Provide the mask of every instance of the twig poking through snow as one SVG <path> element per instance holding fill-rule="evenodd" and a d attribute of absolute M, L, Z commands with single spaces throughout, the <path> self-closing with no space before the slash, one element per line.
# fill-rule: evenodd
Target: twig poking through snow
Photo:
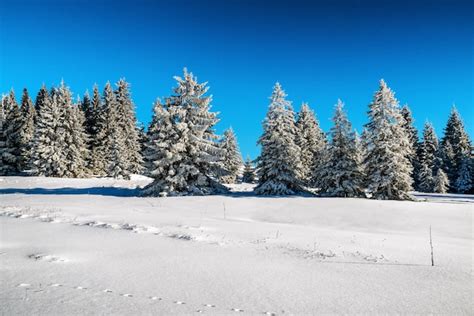
<path fill-rule="evenodd" d="M 431 266 L 434 266 L 434 261 L 433 248 L 432 239 L 432 235 L 431 224 L 430 226 L 430 230 L 429 228 L 430 236 L 430 240 L 431 256 Z"/>

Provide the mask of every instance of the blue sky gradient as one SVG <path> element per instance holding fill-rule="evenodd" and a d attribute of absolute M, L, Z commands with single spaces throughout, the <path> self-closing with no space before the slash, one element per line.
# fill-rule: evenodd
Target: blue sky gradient
<path fill-rule="evenodd" d="M 367 107 L 380 79 L 384 78 L 402 104 L 409 103 L 419 129 L 427 119 L 433 122 L 439 137 L 454 102 L 461 114 L 471 138 L 474 134 L 473 1 L 362 1 L 352 0 L 330 1 L 249 1 L 245 0 L 213 1 L 176 0 L 172 1 L 24 1 L 0 0 L 0 91 L 5 92 L 14 87 L 19 98 L 22 87 L 27 87 L 34 97 L 42 84 L 57 85 L 63 78 L 76 94 L 82 94 L 96 83 L 102 88 L 107 80 L 114 82 L 124 76 L 130 83 L 139 121 L 146 124 L 150 121 L 152 104 L 156 98 L 168 96 L 175 84 L 172 76 L 181 74 L 185 66 L 202 81 L 208 81 L 214 98 L 213 109 L 221 112 L 218 133 L 231 125 L 236 131 L 243 155 L 258 156 L 259 149 L 256 145 L 272 88 L 276 81 L 280 82 L 297 110 L 302 102 L 308 102 L 315 111 L 324 130 L 329 131 L 334 104 L 339 97 L 344 101 L 351 121 L 359 131 L 366 120 Z"/>

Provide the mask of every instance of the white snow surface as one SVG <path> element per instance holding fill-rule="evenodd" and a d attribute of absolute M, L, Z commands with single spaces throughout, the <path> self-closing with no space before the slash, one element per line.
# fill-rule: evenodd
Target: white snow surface
<path fill-rule="evenodd" d="M 473 314 L 473 264 L 472 257 L 474 196 L 443 194 L 416 194 L 420 202 L 382 201 L 354 199 L 305 197 L 262 197 L 252 195 L 250 184 L 234 185 L 228 196 L 150 198 L 138 197 L 136 187 L 146 185 L 151 179 L 135 175 L 132 180 L 96 179 L 67 179 L 32 177 L 0 177 L 0 315 L 39 315 L 110 314 L 116 315 L 171 314 L 255 314 L 266 315 L 303 314 Z M 431 266 L 429 238 L 430 224 L 432 228 L 435 267 Z"/>

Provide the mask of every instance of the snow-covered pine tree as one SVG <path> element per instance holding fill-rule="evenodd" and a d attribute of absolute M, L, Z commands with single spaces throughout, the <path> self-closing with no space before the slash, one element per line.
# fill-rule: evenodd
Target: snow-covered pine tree
<path fill-rule="evenodd" d="M 58 103 L 58 96 L 56 92 L 50 97 L 46 89 L 42 96 L 42 100 L 37 110 L 37 118 L 33 143 L 32 160 L 32 164 L 36 175 L 55 177 L 64 177 L 66 168 L 65 163 L 66 158 L 64 144 L 65 144 L 64 113 L 64 108 L 60 107 Z"/>
<path fill-rule="evenodd" d="M 445 193 L 448 191 L 449 185 L 449 180 L 446 173 L 440 168 L 438 168 L 435 175 L 434 176 L 434 186 L 433 191 L 436 193 Z"/>
<path fill-rule="evenodd" d="M 438 147 L 438 140 L 434 128 L 430 122 L 426 122 L 424 126 L 423 134 L 423 138 L 422 142 L 420 146 L 420 155 L 419 159 L 420 167 L 419 177 L 418 181 L 419 185 L 419 190 L 423 192 L 434 192 L 434 176 L 436 172 L 437 161 Z"/>
<path fill-rule="evenodd" d="M 140 173 L 143 169 L 143 159 L 141 155 L 141 148 L 139 136 L 139 132 L 136 119 L 134 105 L 130 95 L 129 84 L 125 79 L 120 79 L 116 84 L 117 87 L 115 92 L 117 107 L 117 111 L 118 127 L 124 135 L 124 147 L 120 149 L 123 151 L 125 162 L 127 163 L 125 174 Z"/>
<path fill-rule="evenodd" d="M 9 94 L 4 100 L 4 107 L 6 110 L 6 120 L 4 124 L 4 146 L 0 150 L 0 155 L 2 156 L 3 172 L 6 175 L 15 175 L 20 174 L 23 161 L 22 156 L 22 139 L 21 135 L 22 125 L 22 119 L 20 109 L 16 101 L 14 90 L 12 89 Z"/>
<path fill-rule="evenodd" d="M 7 146 L 7 136 L 6 132 L 7 126 L 7 115 L 10 110 L 10 105 L 11 107 L 10 101 L 8 95 L 2 95 L 0 105 L 0 176 L 4 176 L 10 174 L 10 165 L 8 162 L 9 152 L 10 152 Z"/>
<path fill-rule="evenodd" d="M 93 94 L 91 104 L 91 124 L 89 133 L 90 141 L 89 165 L 89 171 L 91 175 L 98 176 L 107 176 L 107 160 L 108 150 L 106 132 L 107 123 L 106 115 L 107 113 L 102 105 L 100 92 L 97 85 L 94 85 L 93 90 Z"/>
<path fill-rule="evenodd" d="M 299 154 L 299 148 L 295 142 L 295 124 L 291 122 L 291 112 L 292 110 L 290 102 L 286 100 L 286 95 L 278 81 L 274 87 L 270 100 L 271 100 L 267 114 L 263 124 L 263 134 L 258 141 L 262 148 L 261 153 L 257 161 L 258 175 L 258 184 L 255 189 L 255 193 L 261 195 L 284 195 L 293 194 L 302 191 L 299 174 L 300 167 L 298 158 Z"/>
<path fill-rule="evenodd" d="M 242 177 L 242 181 L 246 183 L 255 183 L 256 179 L 255 169 L 251 160 L 250 157 L 247 156 L 246 160 L 244 164 L 244 168 Z"/>
<path fill-rule="evenodd" d="M 458 176 L 456 180 L 455 186 L 456 192 L 463 193 L 467 193 L 471 191 L 473 185 L 472 180 L 472 167 L 470 159 L 466 156 L 463 161 L 462 161 L 458 172 Z"/>
<path fill-rule="evenodd" d="M 196 78 L 185 69 L 183 77 L 175 77 L 178 84 L 174 90 L 174 94 L 166 100 L 165 107 L 160 102 L 156 103 L 154 117 L 150 126 L 149 139 L 147 143 L 147 160 L 153 165 L 151 173 L 155 180 L 142 191 L 144 195 L 158 196 L 173 195 L 203 195 L 226 191 L 225 187 L 217 183 L 213 176 L 215 170 L 223 156 L 223 151 L 215 141 L 216 137 L 213 131 L 213 127 L 218 121 L 216 113 L 210 111 L 211 96 L 205 96 L 208 90 L 207 83 L 198 83 Z"/>
<path fill-rule="evenodd" d="M 32 146 L 35 128 L 35 120 L 36 112 L 32 101 L 28 94 L 28 90 L 25 88 L 23 91 L 20 113 L 21 115 L 20 140 L 20 155 L 18 158 L 18 169 L 23 171 L 23 170 L 27 169 L 32 157 Z"/>
<path fill-rule="evenodd" d="M 300 110 L 296 124 L 296 143 L 300 149 L 301 175 L 301 180 L 304 185 L 309 186 L 314 184 L 313 177 L 314 171 L 319 169 L 323 152 L 326 146 L 326 137 L 324 133 L 321 129 L 318 121 L 313 111 L 312 111 L 307 103 L 303 103 Z"/>
<path fill-rule="evenodd" d="M 342 197 L 360 197 L 364 196 L 364 190 L 363 185 L 364 183 L 363 170 L 361 163 L 361 157 L 359 141 L 356 136 L 348 119 L 346 114 L 343 109 L 344 103 L 338 99 L 333 120 L 334 125 L 331 129 L 330 133 L 331 137 L 329 147 L 328 158 L 320 173 L 320 192 L 324 195 Z"/>
<path fill-rule="evenodd" d="M 401 114 L 403 118 L 401 125 L 405 131 L 408 136 L 409 142 L 412 150 L 408 152 L 408 157 L 412 165 L 413 169 L 412 177 L 413 181 L 413 187 L 418 188 L 419 171 L 420 167 L 418 159 L 420 149 L 419 143 L 418 132 L 414 125 L 414 120 L 410 109 L 406 103 L 401 110 Z"/>
<path fill-rule="evenodd" d="M 460 176 L 465 178 L 464 171 L 461 172 L 461 167 L 464 161 L 470 159 L 471 146 L 471 142 L 465 129 L 460 115 L 456 108 L 453 106 L 451 113 L 444 131 L 444 136 L 441 143 L 443 148 L 444 158 L 444 164 L 451 186 L 451 190 L 455 192 L 461 192 L 461 188 L 463 191 L 466 189 L 458 187 L 457 183 L 462 183 L 457 181 Z"/>
<path fill-rule="evenodd" d="M 80 108 L 80 100 L 75 104 L 72 103 L 71 92 L 69 88 L 62 81 L 61 84 L 57 91 L 57 101 L 63 115 L 64 120 L 62 126 L 64 132 L 63 145 L 62 143 L 65 159 L 63 162 L 64 168 L 63 177 L 83 177 L 87 174 L 86 163 L 88 153 L 87 146 L 87 136 L 84 129 L 85 121 L 84 115 Z"/>
<path fill-rule="evenodd" d="M 375 94 L 372 102 L 369 106 L 369 123 L 365 125 L 367 132 L 365 141 L 366 145 L 365 170 L 368 188 L 373 198 L 380 199 L 393 199 L 397 200 L 412 199 L 408 193 L 412 188 L 412 167 L 407 154 L 411 149 L 410 143 L 407 134 L 400 124 L 403 122 L 398 103 L 392 91 L 387 85 L 384 80 L 381 80 L 379 89 Z"/>
<path fill-rule="evenodd" d="M 124 148 L 125 146 L 125 133 L 119 126 L 118 109 L 116 96 L 111 86 L 110 82 L 107 82 L 104 88 L 103 97 L 104 125 L 101 131 L 99 137 L 101 141 L 100 150 L 106 158 L 106 174 L 111 177 L 118 178 L 128 178 L 130 174 L 128 167 L 127 158 Z"/>
<path fill-rule="evenodd" d="M 241 172 L 243 164 L 242 158 L 239 150 L 236 137 L 234 132 L 232 128 L 230 128 L 225 131 L 222 139 L 220 145 L 224 150 L 224 156 L 222 159 L 222 165 L 224 170 L 224 174 L 220 177 L 221 183 L 231 184 L 236 183 Z"/>

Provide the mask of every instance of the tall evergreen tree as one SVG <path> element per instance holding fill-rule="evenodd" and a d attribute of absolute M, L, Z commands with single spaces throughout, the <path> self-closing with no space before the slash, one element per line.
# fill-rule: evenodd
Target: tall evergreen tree
<path fill-rule="evenodd" d="M 458 172 L 458 176 L 456 180 L 455 186 L 456 192 L 462 193 L 466 193 L 470 192 L 473 186 L 472 179 L 472 167 L 470 159 L 466 156 L 463 161 L 462 161 Z"/>
<path fill-rule="evenodd" d="M 471 149 L 471 141 L 465 129 L 460 115 L 456 108 L 453 106 L 451 113 L 444 131 L 444 136 L 441 143 L 443 148 L 444 158 L 444 164 L 451 186 L 451 190 L 455 192 L 461 192 L 465 191 L 464 185 L 462 188 L 458 186 L 458 183 L 464 183 L 464 181 L 458 181 L 458 178 L 466 178 L 465 171 L 469 169 L 468 164 L 463 161 L 470 159 Z M 464 163 L 465 167 L 461 167 Z"/>
<path fill-rule="evenodd" d="M 242 179 L 243 182 L 248 183 L 255 183 L 256 179 L 255 168 L 254 168 L 251 160 L 250 157 L 247 157 L 244 165 L 244 169 Z"/>
<path fill-rule="evenodd" d="M 411 146 L 411 151 L 407 152 L 408 156 L 413 168 L 412 178 L 413 180 L 413 186 L 418 189 L 418 185 L 419 173 L 420 167 L 418 159 L 420 153 L 420 149 L 418 136 L 418 132 L 414 125 L 414 120 L 410 109 L 406 103 L 401 110 L 401 114 L 403 118 L 401 125 L 405 131 L 408 137 L 410 146 Z"/>
<path fill-rule="evenodd" d="M 65 157 L 64 163 L 64 172 L 62 176 L 67 177 L 83 177 L 86 175 L 87 143 L 87 137 L 85 131 L 84 124 L 85 120 L 83 112 L 80 109 L 80 104 L 79 99 L 76 105 L 72 103 L 71 93 L 68 86 L 67 88 L 63 81 L 57 91 L 57 101 L 64 119 L 61 127 L 64 132 L 64 136 L 62 145 Z"/>
<path fill-rule="evenodd" d="M 372 102 L 369 106 L 369 123 L 365 126 L 367 129 L 365 166 L 368 188 L 371 193 L 373 198 L 380 199 L 394 199 L 398 200 L 407 199 L 412 199 L 408 193 L 412 188 L 412 167 L 407 154 L 411 149 L 410 143 L 406 132 L 402 127 L 403 118 L 401 115 L 398 103 L 392 91 L 383 80 L 381 80 L 379 89 L 375 94 Z"/>
<path fill-rule="evenodd" d="M 65 132 L 64 125 L 64 109 L 59 106 L 58 101 L 58 96 L 56 92 L 50 97 L 47 92 L 42 97 L 42 101 L 37 112 L 37 118 L 33 144 L 32 161 L 36 175 L 44 176 L 61 177 L 65 176 L 65 160 L 66 158 L 64 144 Z"/>
<path fill-rule="evenodd" d="M 419 190 L 423 192 L 434 192 L 435 183 L 435 179 L 434 179 L 436 172 L 438 148 L 438 140 L 433 127 L 431 123 L 426 122 L 424 127 L 423 134 L 423 140 L 420 147 L 420 170 L 418 182 L 419 184 Z"/>
<path fill-rule="evenodd" d="M 19 174 L 22 170 L 23 161 L 22 156 L 22 127 L 23 123 L 20 110 L 16 101 L 14 90 L 12 89 L 4 101 L 4 107 L 6 110 L 6 120 L 3 128 L 4 130 L 4 146 L 1 150 L 2 162 L 4 164 L 2 168 L 5 175 L 14 175 Z"/>
<path fill-rule="evenodd" d="M 196 78 L 185 69 L 183 77 L 175 77 L 178 84 L 172 96 L 167 99 L 164 106 L 158 101 L 153 108 L 155 112 L 149 134 L 150 139 L 147 145 L 147 159 L 153 166 L 151 171 L 154 181 L 143 190 L 143 195 L 202 195 L 226 191 L 225 187 L 217 183 L 213 176 L 215 168 L 222 159 L 224 152 L 215 141 L 216 137 L 213 131 L 213 127 L 218 121 L 216 113 L 210 111 L 211 96 L 205 96 L 208 90 L 207 83 L 198 83 Z"/>
<path fill-rule="evenodd" d="M 324 195 L 343 197 L 360 197 L 364 196 L 364 190 L 363 185 L 364 183 L 363 170 L 361 163 L 361 156 L 359 142 L 345 113 L 343 109 L 344 104 L 338 99 L 333 120 L 334 125 L 331 130 L 331 140 L 329 146 L 329 159 L 326 160 L 326 164 L 322 167 L 321 178 L 319 188 Z"/>
<path fill-rule="evenodd" d="M 107 144 L 107 114 L 101 100 L 101 96 L 97 85 L 94 85 L 91 106 L 91 111 L 90 120 L 94 123 L 90 125 L 89 135 L 90 139 L 89 168 L 91 175 L 99 176 L 103 176 L 107 175 L 107 159 L 109 151 L 109 148 Z"/>
<path fill-rule="evenodd" d="M 117 107 L 118 128 L 123 134 L 123 138 L 124 146 L 120 149 L 122 150 L 126 165 L 126 174 L 139 173 L 143 170 L 143 159 L 141 155 L 141 149 L 139 135 L 139 131 L 135 114 L 134 106 L 129 89 L 129 83 L 122 79 L 117 82 L 117 88 L 115 92 Z"/>
<path fill-rule="evenodd" d="M 279 83 L 275 83 L 268 112 L 263 124 L 263 134 L 258 141 L 262 148 L 257 164 L 258 172 L 258 184 L 255 190 L 255 194 L 266 195 L 283 195 L 294 194 L 302 190 L 299 178 L 299 172 L 300 168 L 298 156 L 299 152 L 299 148 L 295 142 L 295 123 L 291 122 L 292 116 L 292 110 L 290 102 L 286 100 L 286 95 Z"/>
<path fill-rule="evenodd" d="M 222 165 L 224 173 L 220 178 L 221 182 L 229 184 L 236 183 L 241 172 L 242 167 L 243 163 L 241 155 L 238 146 L 236 137 L 234 132 L 232 128 L 228 128 L 225 132 L 220 144 L 221 148 L 224 149 L 224 155 L 222 161 Z"/>
<path fill-rule="evenodd" d="M 7 146 L 7 116 L 10 110 L 11 104 L 10 100 L 8 95 L 2 95 L 0 106 L 0 176 L 7 175 L 11 173 L 11 167 L 9 162 L 10 154 L 10 150 Z"/>
<path fill-rule="evenodd" d="M 314 113 L 306 103 L 303 103 L 300 110 L 296 124 L 296 143 L 300 149 L 301 173 L 301 177 L 302 183 L 308 186 L 314 184 L 313 177 L 314 171 L 319 169 L 321 163 L 323 151 L 326 145 L 325 135 L 321 129 L 318 121 Z"/>
<path fill-rule="evenodd" d="M 28 90 L 25 88 L 23 91 L 20 114 L 21 115 L 20 124 L 21 124 L 19 137 L 20 155 L 18 158 L 18 170 L 25 170 L 28 166 L 31 160 L 32 154 L 32 146 L 35 128 L 35 120 L 36 112 L 31 99 L 28 94 Z"/>

